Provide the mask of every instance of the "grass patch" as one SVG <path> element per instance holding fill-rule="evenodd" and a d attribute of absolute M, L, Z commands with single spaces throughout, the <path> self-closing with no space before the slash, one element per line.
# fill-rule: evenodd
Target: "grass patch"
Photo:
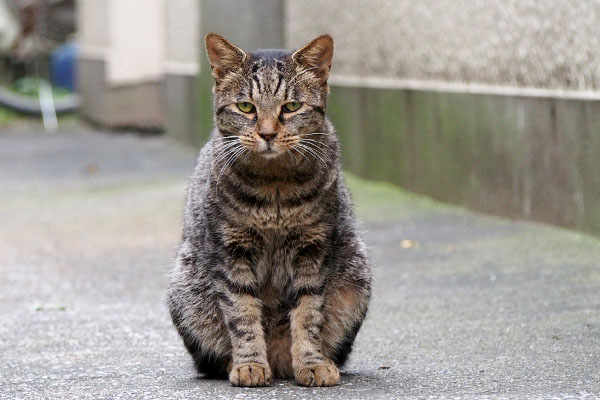
<path fill-rule="evenodd" d="M 4 107 L 0 106 L 0 126 L 7 125 L 12 122 L 22 117 L 20 114 L 14 111 Z"/>
<path fill-rule="evenodd" d="M 7 88 L 14 93 L 25 96 L 36 98 L 39 96 L 39 92 L 41 84 L 45 81 L 49 86 L 49 82 L 39 78 L 29 77 L 25 77 L 18 80 L 12 85 Z M 52 94 L 55 98 L 58 97 L 67 95 L 71 93 L 69 90 L 63 88 L 51 87 Z"/>
<path fill-rule="evenodd" d="M 42 119 L 41 115 L 35 115 L 23 114 L 8 108 L 0 106 L 0 127 L 9 125 L 18 121 L 29 121 L 35 123 L 42 123 Z M 58 115 L 59 129 L 63 125 L 70 126 L 75 125 L 81 122 L 81 118 L 77 112 L 71 112 L 67 113 L 63 113 Z"/>

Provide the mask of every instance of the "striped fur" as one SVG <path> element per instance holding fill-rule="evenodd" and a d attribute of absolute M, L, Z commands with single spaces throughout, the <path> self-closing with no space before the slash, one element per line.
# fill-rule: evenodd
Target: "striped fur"
<path fill-rule="evenodd" d="M 267 386 L 273 377 L 294 378 L 299 385 L 328 386 L 339 383 L 339 367 L 345 362 L 367 310 L 371 287 L 371 273 L 364 245 L 357 234 L 349 196 L 340 171 L 338 142 L 333 127 L 326 117 L 327 80 L 334 44 L 329 36 L 321 36 L 294 53 L 281 50 L 271 50 L 246 53 L 216 34 L 208 34 L 207 49 L 215 79 L 214 98 L 216 127 L 209 142 L 201 150 L 195 170 L 190 180 L 185 209 L 183 235 L 170 276 L 168 303 L 173 321 L 200 372 L 211 375 L 227 375 L 232 384 L 242 386 Z M 283 105 L 292 101 L 301 102 L 302 106 L 295 112 L 283 112 Z M 240 102 L 251 102 L 255 107 L 253 113 L 245 113 L 235 105 Z"/>

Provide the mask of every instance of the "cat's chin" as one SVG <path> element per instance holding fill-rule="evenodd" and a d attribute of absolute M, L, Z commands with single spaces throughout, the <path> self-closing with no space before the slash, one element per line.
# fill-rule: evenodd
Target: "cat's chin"
<path fill-rule="evenodd" d="M 271 150 L 266 150 L 262 152 L 260 154 L 261 158 L 262 157 L 269 160 L 274 159 L 282 155 L 284 153 Z"/>

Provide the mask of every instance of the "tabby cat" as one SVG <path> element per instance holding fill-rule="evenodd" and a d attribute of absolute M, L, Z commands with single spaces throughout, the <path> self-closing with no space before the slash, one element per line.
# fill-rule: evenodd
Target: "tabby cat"
<path fill-rule="evenodd" d="M 209 142 L 202 148 L 187 194 L 182 238 L 170 276 L 168 304 L 173 321 L 199 372 L 215 376 L 227 376 L 234 386 L 267 386 L 274 377 L 293 378 L 302 386 L 331 386 L 339 383 L 339 367 L 345 362 L 367 311 L 371 288 L 371 272 L 364 245 L 357 234 L 349 196 L 340 171 L 338 142 L 333 127 L 325 115 L 326 101 L 329 90 L 327 82 L 333 54 L 333 39 L 328 35 L 320 36 L 298 51 L 262 50 L 248 53 L 212 32 L 206 36 L 206 48 L 215 80 L 214 95 L 215 129 Z"/>

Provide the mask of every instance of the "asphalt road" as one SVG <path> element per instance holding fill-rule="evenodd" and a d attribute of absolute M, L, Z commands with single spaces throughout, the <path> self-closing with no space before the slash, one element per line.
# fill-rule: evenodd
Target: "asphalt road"
<path fill-rule="evenodd" d="M 591 399 L 600 397 L 600 239 L 543 225 L 487 217 L 443 205 L 389 187 L 348 177 L 373 260 L 376 281 L 370 310 L 339 386 L 332 388 L 301 388 L 288 381 L 276 381 L 271 388 L 232 388 L 228 382 L 197 378 L 189 358 L 171 324 L 165 306 L 165 275 L 179 236 L 186 179 L 193 166 L 196 152 L 162 138 L 97 132 L 75 127 L 50 135 L 25 128 L 0 135 L 0 399 L 218 399 L 256 399 L 531 398 Z"/>

